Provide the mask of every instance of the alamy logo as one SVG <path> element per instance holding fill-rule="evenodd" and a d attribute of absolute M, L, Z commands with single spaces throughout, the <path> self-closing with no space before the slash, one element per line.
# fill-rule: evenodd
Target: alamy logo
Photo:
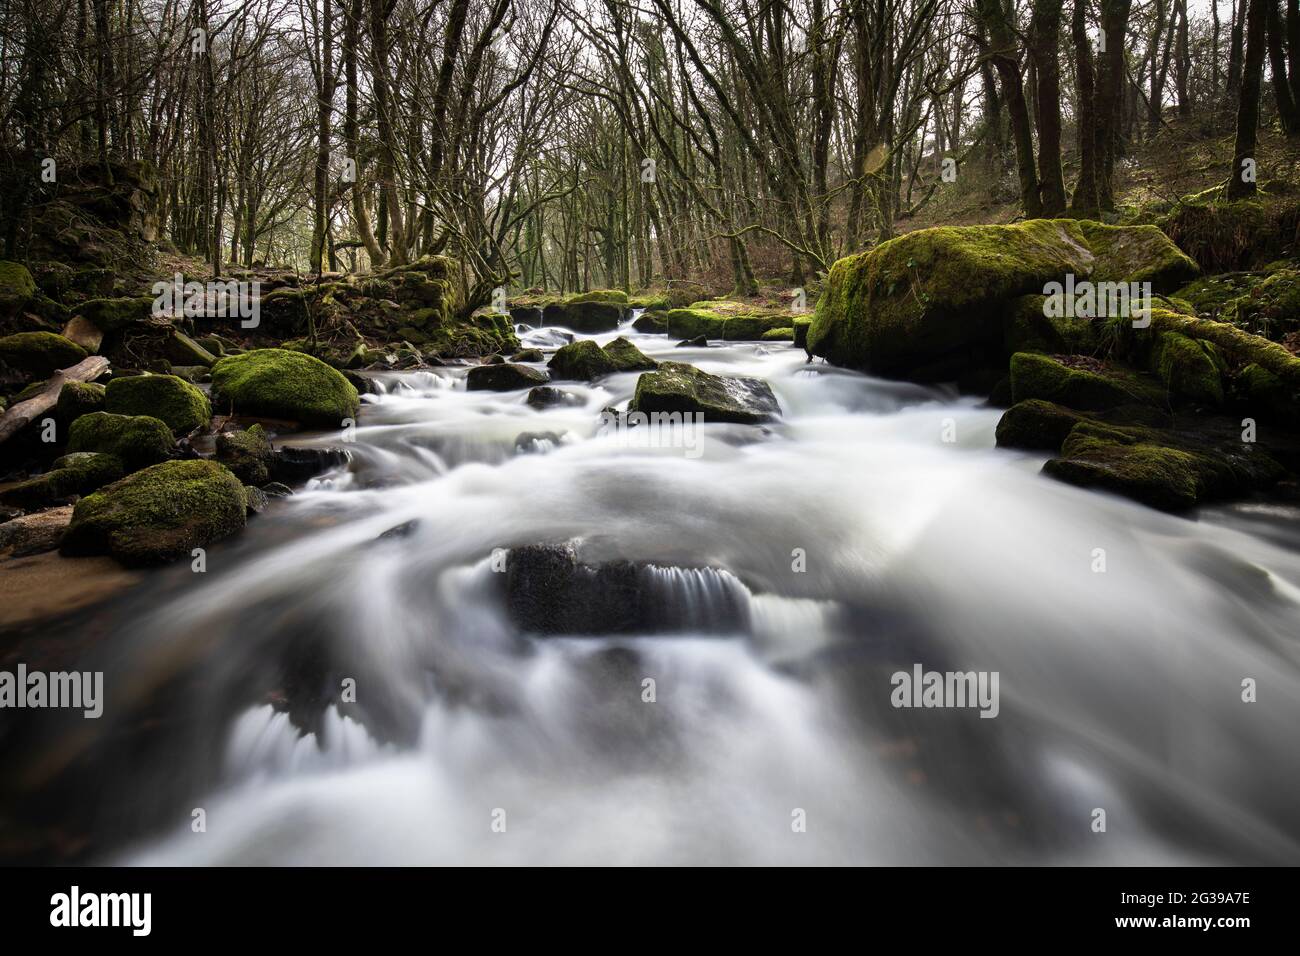
<path fill-rule="evenodd" d="M 234 280 L 201 282 L 195 281 L 185 282 L 182 273 L 175 273 L 171 282 L 163 281 L 156 282 L 151 289 L 155 297 L 151 313 L 156 317 L 179 317 L 240 318 L 241 327 L 247 329 L 256 328 L 260 323 L 260 281 L 246 282 Z"/>
<path fill-rule="evenodd" d="M 1112 317 L 1133 318 L 1135 328 L 1149 327 L 1152 295 L 1151 282 L 1102 282 L 1094 283 L 1088 280 L 1077 281 L 1072 273 L 1067 273 L 1064 283 L 1052 281 L 1044 285 L 1044 315 L 1049 318 L 1099 318 Z"/>
<path fill-rule="evenodd" d="M 151 893 L 82 893 L 77 885 L 73 885 L 69 893 L 56 893 L 51 898 L 50 925 L 56 927 L 129 927 L 137 937 L 150 935 L 151 929 Z"/>
<path fill-rule="evenodd" d="M 891 703 L 894 708 L 979 708 L 981 718 L 995 718 L 1000 711 L 999 694 L 999 671 L 942 672 L 924 671 L 920 663 L 914 665 L 912 672 L 902 671 L 895 672 L 890 679 L 894 689 L 891 693 Z"/>
<path fill-rule="evenodd" d="M 646 448 L 684 448 L 684 458 L 693 459 L 700 458 L 703 452 L 701 443 L 704 414 L 697 412 L 631 412 L 620 414 L 606 410 L 602 415 L 597 434 L 601 437 L 614 437 L 621 447 Z"/>
<path fill-rule="evenodd" d="M 0 708 L 60 708 L 83 709 L 85 718 L 98 719 L 103 713 L 103 672 L 54 672 L 28 671 L 26 665 L 19 663 L 15 672 L 0 671 Z"/>

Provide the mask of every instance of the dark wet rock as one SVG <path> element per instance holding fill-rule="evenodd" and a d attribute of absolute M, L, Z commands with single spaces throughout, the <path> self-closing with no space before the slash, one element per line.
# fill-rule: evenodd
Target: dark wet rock
<path fill-rule="evenodd" d="M 323 448 L 300 446 L 285 446 L 276 450 L 269 469 L 272 481 L 289 486 L 300 484 L 327 471 L 346 464 L 349 459 L 346 451 L 336 448 Z"/>
<path fill-rule="evenodd" d="M 267 482 L 274 462 L 275 453 L 268 436 L 260 424 L 255 424 L 246 430 L 220 433 L 216 439 L 216 454 L 218 459 L 247 485 L 261 485 Z"/>
<path fill-rule="evenodd" d="M 537 348 L 528 348 L 520 351 L 511 356 L 510 361 L 514 363 L 534 363 L 544 361 L 545 357 L 543 352 Z"/>
<path fill-rule="evenodd" d="M 260 488 L 246 484 L 244 489 L 246 500 L 246 510 L 249 517 L 262 513 L 269 507 L 270 497 Z"/>
<path fill-rule="evenodd" d="M 508 363 L 496 365 L 484 365 L 469 369 L 466 379 L 467 390 L 511 391 L 546 384 L 550 379 L 545 373 L 527 366 Z"/>
<path fill-rule="evenodd" d="M 667 323 L 664 311 L 646 311 L 633 322 L 633 329 L 639 333 L 648 334 L 663 334 L 667 332 Z"/>
<path fill-rule="evenodd" d="M 533 408 L 541 409 L 559 406 L 577 406 L 583 403 L 581 397 L 553 386 L 539 386 L 530 390 L 526 399 L 526 403 Z"/>
<path fill-rule="evenodd" d="M 565 346 L 557 351 L 548 362 L 548 367 L 555 378 L 582 381 L 591 381 L 614 372 L 618 369 L 612 358 L 593 340 L 582 340 Z"/>
<path fill-rule="evenodd" d="M 616 371 L 621 372 L 646 371 L 657 367 L 658 362 L 646 355 L 635 345 L 625 337 L 621 336 L 603 347 L 603 351 L 613 364 Z"/>
<path fill-rule="evenodd" d="M 270 497 L 277 498 L 289 497 L 293 494 L 292 490 L 286 485 L 280 482 L 269 482 L 261 486 L 261 490 Z"/>
<path fill-rule="evenodd" d="M 0 553 L 7 553 L 8 558 L 18 558 L 54 551 L 59 547 L 71 517 L 73 508 L 67 505 L 17 517 L 0 524 Z"/>
<path fill-rule="evenodd" d="M 378 536 L 377 540 L 385 540 L 409 538 L 418 528 L 420 523 L 418 519 L 413 519 L 388 529 Z"/>
<path fill-rule="evenodd" d="M 705 421 L 756 424 L 770 421 L 780 415 L 780 407 L 769 386 L 760 379 L 714 376 L 687 364 L 664 362 L 654 371 L 643 373 L 638 380 L 634 396 L 628 408 L 629 412 L 659 413 L 700 413 Z"/>
<path fill-rule="evenodd" d="M 524 453 L 542 452 L 559 445 L 562 439 L 561 435 L 553 431 L 531 431 L 519 434 L 516 438 L 514 444 L 514 449 L 517 454 Z"/>
<path fill-rule="evenodd" d="M 543 311 L 543 324 L 564 326 L 582 334 L 595 334 L 616 330 L 627 314 L 627 306 L 622 304 L 596 301 L 582 302 L 570 302 L 547 305 Z"/>
<path fill-rule="evenodd" d="M 47 472 L 14 485 L 0 492 L 0 499 L 4 504 L 30 510 L 47 506 L 89 493 L 122 477 L 124 472 L 122 462 L 112 455 L 93 453 L 72 453 L 55 460 Z"/>
<path fill-rule="evenodd" d="M 708 338 L 704 335 L 700 335 L 693 338 L 684 340 L 677 343 L 676 347 L 680 348 L 689 347 L 693 347 L 704 348 L 708 347 Z"/>

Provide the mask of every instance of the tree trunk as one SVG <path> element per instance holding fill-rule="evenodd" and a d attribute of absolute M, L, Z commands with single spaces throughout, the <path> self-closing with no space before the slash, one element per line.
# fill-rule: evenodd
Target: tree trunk
<path fill-rule="evenodd" d="M 1077 127 L 1080 161 L 1080 171 L 1071 202 L 1071 209 L 1077 216 L 1096 218 L 1099 211 L 1097 191 L 1097 133 L 1095 115 L 1095 81 L 1091 46 L 1087 31 L 1086 15 L 1088 0 L 1074 0 L 1071 34 L 1075 52 L 1076 84 L 1078 94 Z"/>
<path fill-rule="evenodd" d="M 1059 40 L 1063 0 L 1035 0 L 1030 33 L 1030 54 L 1036 64 L 1038 107 L 1036 113 L 1038 124 L 1039 148 L 1038 162 L 1042 216 L 1055 217 L 1063 213 L 1066 206 L 1065 188 L 1061 164 L 1061 105 L 1060 101 Z"/>
<path fill-rule="evenodd" d="M 1262 68 L 1265 52 L 1265 35 L 1266 5 L 1271 0 L 1250 0 L 1245 27 L 1246 36 L 1241 91 L 1238 107 L 1233 167 L 1227 186 L 1227 198 L 1236 199 L 1254 195 L 1256 191 L 1255 156 Z"/>

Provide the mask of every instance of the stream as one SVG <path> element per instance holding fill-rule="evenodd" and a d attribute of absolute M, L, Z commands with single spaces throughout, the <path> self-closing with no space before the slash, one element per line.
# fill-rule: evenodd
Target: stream
<path fill-rule="evenodd" d="M 97 734 L 111 734 L 115 699 L 151 708 L 182 728 L 145 756 L 105 760 L 98 826 L 131 834 L 106 851 L 107 862 L 138 864 L 1140 864 L 1300 862 L 1300 511 L 1253 502 L 1177 517 L 1041 477 L 1042 456 L 994 448 L 998 410 L 949 390 L 890 382 L 813 363 L 788 343 L 722 343 L 695 349 L 622 329 L 649 356 L 768 381 L 784 413 L 772 426 L 702 425 L 694 450 L 599 430 L 602 408 L 626 405 L 638 375 L 618 374 L 591 385 L 556 381 L 574 403 L 536 411 L 521 392 L 466 392 L 464 367 L 379 374 L 381 394 L 366 396 L 348 466 L 318 478 L 208 554 L 206 573 L 170 567 L 115 606 L 97 654 L 111 698 Z M 645 633 L 528 636 L 510 622 L 497 549 L 573 541 L 583 562 L 638 561 L 673 627 Z M 969 709 L 894 708 L 890 675 L 914 668 L 998 673 L 1000 704 L 994 720 Z M 552 328 L 523 331 L 522 342 L 552 349 L 564 340 Z M 354 681 L 355 702 L 334 703 L 341 677 Z M 189 667 L 195 675 L 157 701 L 160 688 Z M 1242 701 L 1245 678 L 1257 681 L 1257 702 Z M 337 446 L 337 434 L 296 440 Z M 282 703 L 296 693 L 317 707 Z"/>

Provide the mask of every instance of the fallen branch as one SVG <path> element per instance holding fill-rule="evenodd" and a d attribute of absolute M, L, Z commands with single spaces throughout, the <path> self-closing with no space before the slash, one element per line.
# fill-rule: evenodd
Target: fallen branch
<path fill-rule="evenodd" d="M 89 382 L 103 375 L 110 366 L 108 359 L 101 356 L 91 356 L 71 367 L 58 371 L 51 377 L 44 390 L 37 395 L 13 406 L 0 416 L 0 443 L 6 441 L 29 423 L 53 408 L 64 385 L 69 382 Z"/>

